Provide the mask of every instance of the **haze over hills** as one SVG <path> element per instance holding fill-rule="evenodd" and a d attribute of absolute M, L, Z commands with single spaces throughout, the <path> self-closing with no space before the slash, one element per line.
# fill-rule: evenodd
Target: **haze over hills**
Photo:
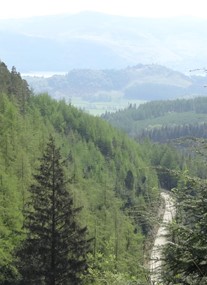
<path fill-rule="evenodd" d="M 117 70 L 113 69 L 74 69 L 64 75 L 56 75 L 47 78 L 26 76 L 25 78 L 36 93 L 47 92 L 53 97 L 58 99 L 63 98 L 75 105 L 93 113 L 102 113 L 106 111 L 115 111 L 126 107 L 130 104 L 139 104 L 144 101 L 192 97 L 206 95 L 206 89 L 203 87 L 207 81 L 206 77 L 198 76 L 188 76 L 163 66 L 153 64 L 149 65 L 139 64 L 135 66 Z"/>
<path fill-rule="evenodd" d="M 74 68 L 105 69 L 118 69 L 139 64 L 137 63 L 149 64 L 153 63 L 163 65 L 186 73 L 190 69 L 203 67 L 207 66 L 207 57 L 205 49 L 207 42 L 207 36 L 202 32 L 207 30 L 207 21 L 194 18 L 174 18 L 168 19 L 132 18 L 117 16 L 113 16 L 97 13 L 86 12 L 73 15 L 55 16 L 37 17 L 24 19 L 6 20 L 0 20 L 0 36 L 2 44 L 0 46 L 0 56 L 1 60 L 6 62 L 10 68 L 14 64 L 21 73 L 35 71 L 68 71 Z"/>

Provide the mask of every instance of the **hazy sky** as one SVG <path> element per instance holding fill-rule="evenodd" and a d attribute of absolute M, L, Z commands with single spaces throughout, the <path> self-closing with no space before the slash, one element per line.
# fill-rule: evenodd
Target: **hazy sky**
<path fill-rule="evenodd" d="M 82 11 L 97 11 L 116 15 L 131 16 L 156 17 L 182 16 L 186 15 L 207 18 L 206 0 L 6 0 L 1 2 L 0 13 L 0 18 L 13 18 L 31 16 L 66 13 L 76 13 Z"/>

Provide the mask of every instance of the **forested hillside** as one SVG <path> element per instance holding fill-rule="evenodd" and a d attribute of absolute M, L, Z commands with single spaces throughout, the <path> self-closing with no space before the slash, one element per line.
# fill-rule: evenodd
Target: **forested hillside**
<path fill-rule="evenodd" d="M 169 232 L 167 237 L 168 241 L 163 249 L 162 280 L 161 284 L 168 285 L 173 285 L 177 284 L 186 285 L 205 285 L 207 280 L 206 261 L 206 206 L 207 186 L 206 179 L 207 167 L 206 162 L 207 154 L 206 149 L 207 143 L 206 138 L 207 100 L 204 96 L 192 99 L 182 100 L 150 102 L 139 106 L 131 106 L 127 109 L 114 114 L 106 114 L 104 117 L 114 125 L 124 130 L 128 133 L 149 146 L 151 161 L 157 167 L 157 171 L 160 183 L 163 188 L 171 190 L 171 195 L 174 200 L 174 204 L 176 208 L 176 215 L 173 221 L 169 227 Z M 160 143 L 155 143 L 152 150 L 148 139 Z M 176 147 L 179 151 L 179 153 L 175 151 Z"/>
<path fill-rule="evenodd" d="M 198 84 L 196 85 L 197 76 L 193 79 L 181 73 L 160 65 L 152 64 L 147 65 L 137 64 L 137 65 L 121 69 L 75 69 L 71 70 L 65 75 L 55 75 L 48 78 L 31 76 L 25 77 L 36 92 L 42 92 L 46 90 L 49 90 L 52 96 L 61 96 L 67 98 L 81 97 L 81 98 L 91 102 L 96 101 L 106 101 L 113 100 L 113 95 L 111 92 L 117 92 L 125 99 L 153 100 L 170 98 L 178 96 L 182 96 L 187 95 L 201 91 Z"/>
<path fill-rule="evenodd" d="M 195 138 L 181 139 L 177 143 L 182 145 L 182 148 L 188 153 L 191 169 L 198 170 L 195 172 L 189 172 L 187 169 L 183 172 L 177 185 L 172 191 L 172 195 L 175 202 L 176 210 L 176 216 L 169 228 L 168 241 L 163 250 L 164 258 L 165 261 L 162 270 L 162 276 L 163 284 L 174 285 L 174 284 L 197 285 L 205 285 L 207 280 L 206 261 L 206 197 L 207 193 L 206 172 L 207 172 L 206 165 L 206 149 L 207 143 L 206 139 L 199 139 Z"/>
<path fill-rule="evenodd" d="M 150 157 L 147 153 L 149 146 L 139 145 L 122 133 L 109 125 L 100 118 L 95 118 L 80 111 L 71 105 L 66 104 L 63 100 L 58 102 L 51 98 L 46 94 L 34 95 L 14 67 L 10 73 L 5 64 L 1 61 L 0 66 L 0 219 L 0 284 L 21 284 L 21 276 L 18 271 L 18 262 L 15 253 L 25 238 L 25 233 L 22 227 L 24 219 L 23 211 L 30 196 L 29 187 L 34 181 L 34 175 L 39 167 L 39 158 L 42 156 L 51 134 L 52 135 L 64 161 L 64 171 L 67 181 L 67 189 L 73 198 L 74 207 L 83 207 L 78 219 L 81 225 L 88 227 L 88 238 L 92 239 L 90 252 L 88 256 L 89 274 L 82 278 L 83 284 L 102 284 L 104 279 L 109 285 L 119 279 L 120 284 L 126 284 L 130 279 L 147 285 L 147 273 L 144 268 L 147 242 L 152 232 L 154 220 L 159 202 L 158 178 Z"/>
<path fill-rule="evenodd" d="M 117 96 L 128 101 L 137 100 L 147 101 L 152 100 L 172 99 L 185 96 L 205 95 L 205 90 L 202 85 L 205 85 L 205 77 L 199 76 L 188 76 L 179 72 L 157 64 L 150 64 L 146 65 L 142 64 L 138 64 L 122 69 L 74 69 L 69 71 L 64 75 L 54 75 L 47 78 L 33 75 L 29 76 L 25 76 L 26 79 L 35 92 L 43 92 L 47 90 L 54 97 L 63 97 L 68 100 L 69 99 L 81 98 L 83 100 L 90 102 L 103 102 L 114 101 Z"/>
<path fill-rule="evenodd" d="M 130 283 L 149 285 L 150 279 L 147 264 L 154 234 L 159 224 L 158 209 L 161 203 L 159 187 L 170 190 L 175 197 L 177 212 L 175 219 L 170 227 L 169 242 L 164 250 L 163 284 L 185 284 L 190 285 L 205 284 L 206 280 L 206 180 L 207 176 L 206 155 L 206 141 L 204 135 L 206 112 L 206 98 L 197 98 L 189 100 L 163 101 L 148 103 L 137 108 L 133 106 L 124 111 L 112 115 L 106 114 L 106 118 L 122 122 L 126 121 L 134 127 L 132 122 L 142 123 L 142 127 L 150 123 L 152 130 L 157 128 L 157 119 L 161 121 L 167 140 L 172 134 L 172 130 L 180 130 L 181 137 L 173 144 L 181 151 L 177 151 L 169 144 L 152 144 L 149 139 L 143 136 L 139 144 L 101 118 L 93 117 L 77 109 L 63 100 L 57 102 L 47 94 L 34 95 L 14 67 L 9 71 L 2 61 L 0 67 L 0 281 L 1 285 L 46 284 L 63 284 L 67 278 L 74 284 L 94 285 L 111 284 L 120 285 Z M 49 238 L 48 227 L 51 221 L 46 219 L 46 213 L 52 216 L 59 227 L 53 231 L 53 236 L 59 235 L 56 257 L 58 267 L 45 253 L 48 248 L 48 242 L 37 244 L 30 238 L 41 231 L 42 241 Z M 50 207 L 51 201 L 55 202 L 56 196 L 59 218 L 54 219 L 57 212 Z M 43 256 L 43 263 L 34 262 L 34 256 Z M 50 268 L 55 268 L 58 282 L 50 280 L 56 280 Z M 75 255 L 67 254 L 68 249 L 73 251 Z M 48 190 L 54 185 L 52 194 Z M 69 257 L 69 263 L 64 262 Z"/>
<path fill-rule="evenodd" d="M 118 128 L 123 130 L 131 136 L 138 138 L 149 138 L 153 141 L 158 142 L 167 142 L 173 139 L 184 137 L 193 137 L 206 138 L 207 101 L 207 97 L 197 97 L 192 99 L 181 99 L 161 101 L 152 101 L 141 105 L 137 107 L 136 105 L 130 105 L 127 109 L 114 113 L 106 113 L 102 117 Z"/>

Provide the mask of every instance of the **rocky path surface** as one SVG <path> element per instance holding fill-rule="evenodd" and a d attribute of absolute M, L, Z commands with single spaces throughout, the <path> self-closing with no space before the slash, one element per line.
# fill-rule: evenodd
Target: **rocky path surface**
<path fill-rule="evenodd" d="M 174 204 L 173 199 L 170 194 L 170 193 L 164 192 L 160 193 L 165 201 L 165 207 L 164 211 L 163 220 L 160 226 L 156 236 L 151 255 L 150 262 L 151 282 L 152 285 L 158 285 L 160 280 L 161 267 L 162 263 L 162 246 L 166 244 L 167 242 L 166 233 L 167 235 L 167 230 L 166 226 L 170 223 L 175 215 L 175 208 Z"/>

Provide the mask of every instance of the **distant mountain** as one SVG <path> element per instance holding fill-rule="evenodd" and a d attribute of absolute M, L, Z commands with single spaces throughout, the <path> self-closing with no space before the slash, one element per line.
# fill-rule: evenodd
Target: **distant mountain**
<path fill-rule="evenodd" d="M 74 15 L 51 16 L 30 18 L 26 19 L 4 20 L 0 20 L 0 59 L 8 64 L 9 67 L 14 64 L 21 72 L 42 71 L 68 71 L 75 68 L 80 69 L 119 69 L 128 66 L 132 66 L 138 63 L 149 64 L 153 63 L 166 66 L 186 73 L 190 69 L 203 67 L 207 67 L 207 54 L 205 48 L 207 44 L 207 21 L 193 18 L 179 18 L 161 19 L 139 18 L 132 18 L 93 13 L 88 12 Z"/>
<path fill-rule="evenodd" d="M 126 100 L 130 103 L 130 100 L 142 100 L 146 101 L 155 100 L 185 97 L 188 96 L 206 95 L 206 90 L 203 86 L 205 81 L 207 82 L 207 77 L 197 77 L 199 76 L 190 77 L 178 72 L 160 65 L 146 65 L 140 64 L 135 66 L 117 70 L 111 69 L 96 70 L 94 69 L 76 69 L 72 70 L 65 75 L 57 75 L 47 78 L 26 76 L 25 78 L 36 93 L 43 92 L 49 92 L 49 94 L 56 98 L 64 98 L 69 99 L 78 97 L 89 102 L 111 102 L 118 97 Z"/>

